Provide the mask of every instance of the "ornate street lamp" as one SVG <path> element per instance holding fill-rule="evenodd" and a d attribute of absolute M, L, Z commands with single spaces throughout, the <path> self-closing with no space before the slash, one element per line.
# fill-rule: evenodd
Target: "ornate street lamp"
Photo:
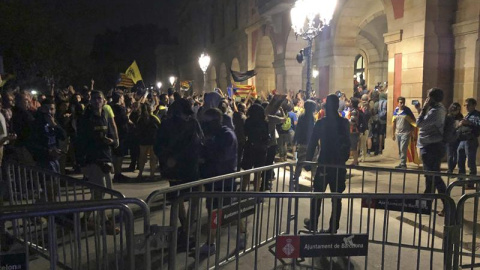
<path fill-rule="evenodd" d="M 206 72 L 210 64 L 211 59 L 209 55 L 205 53 L 202 53 L 198 61 L 200 67 L 203 72 L 204 78 L 204 87 L 203 85 L 204 91 L 206 91 L 206 85 L 207 77 Z"/>
<path fill-rule="evenodd" d="M 292 28 L 298 38 L 299 36 L 308 41 L 308 46 L 304 49 L 304 54 L 306 58 L 307 77 L 306 94 L 307 99 L 310 98 L 311 92 L 311 85 L 310 81 L 311 75 L 312 50 L 313 40 L 323 29 L 325 27 L 329 25 L 335 11 L 337 0 L 297 0 L 294 6 L 291 10 L 291 14 Z"/>

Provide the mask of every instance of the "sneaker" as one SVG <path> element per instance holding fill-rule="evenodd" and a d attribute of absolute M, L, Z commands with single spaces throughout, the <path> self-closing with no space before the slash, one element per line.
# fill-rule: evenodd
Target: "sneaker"
<path fill-rule="evenodd" d="M 397 166 L 396 165 L 395 169 L 405 169 L 408 167 L 405 165 L 401 165 L 401 164 Z"/>
<path fill-rule="evenodd" d="M 199 254 L 204 255 L 210 256 L 214 254 L 215 254 L 216 250 L 216 245 L 214 244 L 208 245 L 210 244 L 206 243 L 202 245 L 199 250 Z"/>
<path fill-rule="evenodd" d="M 311 224 L 311 222 L 309 218 L 305 218 L 304 221 L 305 229 L 310 230 L 308 231 L 312 231 L 316 230 Z"/>

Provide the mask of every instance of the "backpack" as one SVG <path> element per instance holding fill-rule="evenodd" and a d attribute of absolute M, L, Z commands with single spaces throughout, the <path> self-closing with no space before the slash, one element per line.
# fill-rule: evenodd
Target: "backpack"
<path fill-rule="evenodd" d="M 284 131 L 286 131 L 290 130 L 292 125 L 291 118 L 287 116 L 285 119 L 285 122 L 281 125 L 281 129 Z"/>
<path fill-rule="evenodd" d="M 378 111 L 379 119 L 383 121 L 386 121 L 387 117 L 387 101 L 385 100 L 380 100 L 379 102 L 379 106 Z"/>
<path fill-rule="evenodd" d="M 453 116 L 446 115 L 444 123 L 443 138 L 443 142 L 446 143 L 450 143 L 455 141 L 456 139 L 457 141 L 457 132 L 455 128 L 455 120 Z"/>

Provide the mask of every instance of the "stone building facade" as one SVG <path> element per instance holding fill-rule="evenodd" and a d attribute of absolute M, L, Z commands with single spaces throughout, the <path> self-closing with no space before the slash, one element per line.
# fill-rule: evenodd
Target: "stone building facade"
<path fill-rule="evenodd" d="M 454 101 L 461 102 L 468 97 L 480 98 L 480 0 L 338 0 L 337 8 L 331 24 L 314 41 L 313 65 L 319 70 L 319 75 L 312 83 L 317 96 L 323 97 L 340 89 L 351 96 L 353 89 L 353 74 L 363 74 L 368 88 L 372 88 L 379 82 L 388 82 L 388 108 L 390 116 L 397 103 L 393 101 L 400 95 L 406 97 L 409 105 L 413 99 L 423 100 L 431 87 L 438 86 L 446 91 L 446 105 Z M 198 58 L 204 50 L 213 58 L 207 73 L 207 91 L 217 86 L 224 90 L 231 81 L 229 69 L 243 71 L 255 69 L 258 75 L 247 83 L 256 85 L 258 91 L 270 91 L 276 88 L 280 93 L 293 90 L 305 89 L 305 67 L 296 61 L 296 54 L 307 45 L 305 40 L 296 37 L 291 29 L 290 10 L 295 0 L 183 0 L 178 18 L 178 28 L 179 45 L 175 48 L 157 48 L 158 78 L 166 81 L 166 72 L 175 73 L 179 78 L 193 80 L 196 91 L 203 89 L 203 75 L 198 65 Z M 164 54 L 174 54 L 174 61 Z M 167 58 L 171 60 L 167 63 L 163 60 Z"/>

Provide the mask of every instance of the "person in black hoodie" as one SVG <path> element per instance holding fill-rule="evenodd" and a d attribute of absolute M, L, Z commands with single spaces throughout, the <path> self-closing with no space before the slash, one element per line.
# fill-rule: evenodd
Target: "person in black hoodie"
<path fill-rule="evenodd" d="M 349 121 L 340 117 L 338 113 L 339 99 L 336 95 L 331 94 L 327 97 L 326 104 L 326 117 L 316 122 L 309 143 L 307 150 L 306 160 L 311 161 L 318 146 L 320 140 L 320 152 L 318 160 L 318 164 L 323 165 L 344 165 L 349 158 L 350 142 Z M 317 169 L 313 182 L 314 192 L 325 192 L 327 184 L 332 192 L 342 193 L 346 187 L 345 183 L 346 179 L 346 169 L 342 168 L 328 167 L 321 167 Z M 330 228 L 320 231 L 322 233 L 336 233 L 339 227 L 342 206 L 341 199 L 332 199 L 332 213 L 330 219 Z M 321 208 L 321 200 L 312 199 L 310 209 L 310 218 L 306 218 L 304 221 L 306 228 L 310 230 L 317 230 L 319 217 Z M 310 170 L 309 165 L 305 169 Z"/>
<path fill-rule="evenodd" d="M 223 114 L 219 109 L 211 108 L 204 112 L 203 116 L 202 127 L 205 137 L 205 143 L 201 152 L 203 162 L 200 167 L 201 178 L 208 178 L 236 172 L 237 160 L 237 139 L 233 130 L 229 127 L 222 124 L 223 120 Z M 227 192 L 231 192 L 235 191 L 235 187 L 234 178 L 233 178 L 211 184 L 205 184 L 206 191 Z M 200 254 L 212 255 L 216 252 L 215 241 L 216 230 L 209 229 L 209 238 L 205 244 L 200 247 Z M 231 203 L 231 198 L 215 199 L 207 198 L 206 203 L 207 211 L 211 216 L 213 209 L 221 209 Z M 245 227 L 241 221 L 239 231 L 241 234 L 239 243 L 236 248 L 241 249 L 245 247 Z"/>
<path fill-rule="evenodd" d="M 297 165 L 295 170 L 294 179 L 298 181 L 302 171 L 302 166 L 298 165 L 306 160 L 307 147 L 310 140 L 315 122 L 314 114 L 316 107 L 316 103 L 312 100 L 307 100 L 304 105 L 305 111 L 299 118 L 298 123 L 296 127 L 295 133 L 293 141 L 296 146 L 297 154 Z"/>
<path fill-rule="evenodd" d="M 163 179 L 169 180 L 170 186 L 172 186 L 199 180 L 199 169 L 200 151 L 203 139 L 203 133 L 199 123 L 195 118 L 190 104 L 186 99 L 178 98 L 172 104 L 169 108 L 166 119 L 163 121 L 158 130 L 154 146 L 154 151 L 159 160 L 160 170 Z M 181 237 L 186 237 L 187 228 L 187 224 L 189 224 L 187 212 L 184 204 L 180 204 L 179 211 L 179 219 L 182 226 Z M 167 194 L 167 200 L 173 200 L 178 196 L 178 192 Z M 195 213 L 198 205 L 190 205 L 191 212 Z M 180 192 L 187 192 L 190 190 L 184 190 Z M 183 240 L 178 243 L 185 243 Z"/>
<path fill-rule="evenodd" d="M 258 104 L 253 104 L 247 112 L 247 118 L 245 122 L 244 129 L 246 139 L 242 162 L 242 169 L 247 170 L 260 167 L 265 166 L 268 146 L 270 136 L 268 123 L 266 119 L 264 108 Z M 260 174 L 256 174 L 254 180 L 254 190 L 256 191 L 260 190 L 261 181 L 260 180 Z M 242 182 L 242 190 L 246 191 L 250 180 L 250 176 L 246 175 Z"/>

